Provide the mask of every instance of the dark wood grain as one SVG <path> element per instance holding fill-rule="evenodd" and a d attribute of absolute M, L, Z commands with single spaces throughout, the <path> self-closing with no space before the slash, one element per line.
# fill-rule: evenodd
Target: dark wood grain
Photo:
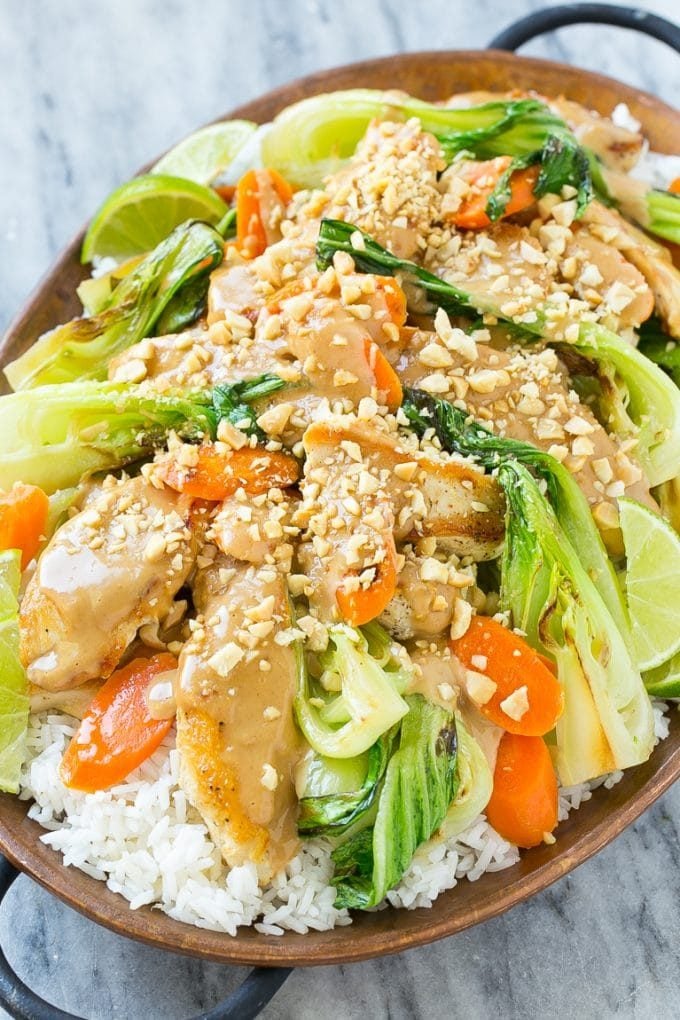
<path fill-rule="evenodd" d="M 523 853 L 520 863 L 505 871 L 485 874 L 476 884 L 463 881 L 453 890 L 440 896 L 431 910 L 389 910 L 356 916 L 352 927 L 301 936 L 290 932 L 279 938 L 263 936 L 253 929 L 240 929 L 237 938 L 184 925 L 149 907 L 132 912 L 124 899 L 76 869 L 64 868 L 60 855 L 40 842 L 41 828 L 26 817 L 27 804 L 7 795 L 0 796 L 0 848 L 16 866 L 82 913 L 117 932 L 158 947 L 223 962 L 299 966 L 349 962 L 401 951 L 450 935 L 503 912 L 551 884 L 609 843 L 644 811 L 680 776 L 680 718 L 673 712 L 670 737 L 657 747 L 649 762 L 629 772 L 611 791 L 600 790 L 558 829 L 558 843 Z M 680 114 L 655 98 L 604 77 L 559 64 L 490 51 L 407 54 L 338 68 L 298 80 L 226 115 L 266 121 L 291 102 L 322 91 L 359 86 L 385 88 L 398 87 L 428 100 L 442 99 L 458 90 L 532 88 L 550 95 L 563 94 L 607 114 L 623 100 L 643 125 L 654 149 L 680 152 Z M 74 288 L 85 273 L 77 261 L 82 233 L 68 246 L 12 324 L 0 346 L 0 365 L 24 351 L 42 331 L 80 312 Z"/>

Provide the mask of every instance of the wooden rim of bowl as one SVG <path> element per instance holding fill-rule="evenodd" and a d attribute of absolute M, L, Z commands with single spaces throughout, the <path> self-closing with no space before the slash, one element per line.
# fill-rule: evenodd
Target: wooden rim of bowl
<path fill-rule="evenodd" d="M 460 881 L 456 888 L 440 895 L 430 909 L 389 910 L 355 915 L 352 926 L 302 936 L 289 932 L 278 938 L 242 927 L 234 937 L 178 922 L 150 906 L 131 911 L 126 900 L 79 870 L 64 867 L 61 855 L 38 840 L 43 830 L 27 817 L 27 802 L 0 794 L 0 849 L 14 865 L 78 911 L 115 932 L 160 948 L 225 963 L 270 966 L 305 966 L 354 962 L 419 946 L 456 933 L 502 913 L 545 888 L 602 849 L 647 809 L 680 775 L 680 719 L 676 711 L 670 721 L 671 735 L 658 745 L 648 762 L 627 772 L 622 781 L 608 791 L 599 791 L 559 826 L 557 843 L 524 852 L 519 862 L 505 871 L 487 873 L 475 883 Z M 675 138 L 676 151 L 680 143 L 680 114 L 656 98 L 606 77 L 565 65 L 497 51 L 433 51 L 398 55 L 339 67 L 293 81 L 224 115 L 265 122 L 284 106 L 317 92 L 362 86 L 401 89 L 426 99 L 442 99 L 458 90 L 487 89 L 498 91 L 533 88 L 548 95 L 563 94 L 605 114 L 619 102 L 627 103 L 633 115 L 641 121 L 653 148 L 665 151 Z M 80 311 L 74 289 L 85 274 L 78 257 L 83 231 L 66 247 L 13 322 L 0 345 L 0 365 L 27 348 L 40 333 Z"/>

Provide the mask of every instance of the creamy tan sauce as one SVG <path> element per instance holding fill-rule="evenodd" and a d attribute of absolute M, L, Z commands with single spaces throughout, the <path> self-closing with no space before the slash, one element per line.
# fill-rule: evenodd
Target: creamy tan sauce
<path fill-rule="evenodd" d="M 297 850 L 297 801 L 294 788 L 294 772 L 303 744 L 294 722 L 292 706 L 295 693 L 296 661 L 293 648 L 275 643 L 274 633 L 289 621 L 288 597 L 285 577 L 276 571 L 258 569 L 221 558 L 203 572 L 195 589 L 196 606 L 205 619 L 205 637 L 191 640 L 181 654 L 176 694 L 178 713 L 178 745 L 189 777 L 187 788 L 192 800 L 210 824 L 214 835 L 231 865 L 252 858 L 263 872 L 272 874 L 284 866 Z M 236 639 L 248 622 L 245 613 L 273 595 L 278 627 L 223 678 L 210 663 L 214 654 Z M 209 742 L 196 746 L 195 721 Z M 220 579 L 220 570 L 235 571 L 227 582 Z M 222 777 L 219 783 L 205 781 L 205 775 Z M 261 670 L 261 661 L 269 665 L 266 671 Z"/>
<path fill-rule="evenodd" d="M 57 532 L 38 562 L 38 567 L 27 588 L 21 607 L 21 654 L 29 681 L 52 690 L 75 686 L 89 679 L 110 675 L 142 622 L 165 617 L 175 594 L 191 570 L 196 550 L 193 526 L 189 527 L 188 503 L 170 490 L 158 490 L 146 485 L 142 478 L 136 478 L 101 493 L 86 509 L 65 523 Z M 152 543 L 173 532 L 179 537 L 176 545 L 150 560 L 145 553 Z M 138 528 L 140 521 L 147 525 L 160 514 L 159 527 Z M 131 504 L 124 513 L 120 506 L 127 503 Z"/>

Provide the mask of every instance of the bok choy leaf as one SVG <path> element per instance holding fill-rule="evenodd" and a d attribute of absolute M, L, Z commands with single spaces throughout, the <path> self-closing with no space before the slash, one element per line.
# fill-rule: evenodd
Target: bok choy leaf
<path fill-rule="evenodd" d="M 309 675 L 301 652 L 299 656 L 298 685 L 294 708 L 298 724 L 311 747 L 320 755 L 331 758 L 352 758 L 368 750 L 408 712 L 408 705 L 398 691 L 394 676 L 401 677 L 400 671 L 387 668 L 371 655 L 368 642 L 361 632 L 345 625 L 331 627 L 329 648 L 319 656 L 323 672 L 316 682 Z"/>
<path fill-rule="evenodd" d="M 336 906 L 363 909 L 377 905 L 400 880 L 410 863 L 417 848 L 439 828 L 456 793 L 457 779 L 457 741 L 454 714 L 416 695 L 407 697 L 408 713 L 402 721 L 397 746 L 389 761 L 379 795 L 377 813 L 374 824 L 352 836 L 331 853 L 336 869 L 331 883 L 336 887 Z"/>
<path fill-rule="evenodd" d="M 22 390 L 45 385 L 92 379 L 106 379 L 108 363 L 114 355 L 151 334 L 160 321 L 167 328 L 184 328 L 200 314 L 204 306 L 211 271 L 222 262 L 224 248 L 222 238 L 215 228 L 200 221 L 188 221 L 177 228 L 116 285 L 104 307 L 93 316 L 75 319 L 43 335 L 22 355 L 4 369 L 13 390 Z"/>
<path fill-rule="evenodd" d="M 547 495 L 561 527 L 571 542 L 583 567 L 597 588 L 619 630 L 629 642 L 629 621 L 623 593 L 584 494 L 568 469 L 554 457 L 526 442 L 495 435 L 465 412 L 449 402 L 416 389 L 406 388 L 402 408 L 412 429 L 421 436 L 429 429 L 433 429 L 444 450 L 476 458 L 485 468 L 491 470 L 510 460 L 515 460 L 531 468 L 545 482 Z"/>
<path fill-rule="evenodd" d="M 577 340 L 560 348 L 568 363 L 570 348 L 594 364 L 600 385 L 596 409 L 605 427 L 622 439 L 636 438 L 635 454 L 651 487 L 657 486 L 680 474 L 680 391 L 667 374 L 647 357 L 601 325 L 582 322 Z"/>
<path fill-rule="evenodd" d="M 325 790 L 329 785 L 337 785 L 338 766 L 343 766 L 356 759 L 332 759 L 316 756 L 310 765 L 308 779 L 304 794 L 300 800 L 300 813 L 298 821 L 298 831 L 305 836 L 336 836 L 342 834 L 366 816 L 375 802 L 393 749 L 397 728 L 393 727 L 376 742 L 367 752 L 363 780 L 353 788 L 316 793 L 315 789 Z"/>
<path fill-rule="evenodd" d="M 488 314 L 518 330 L 532 336 L 541 336 L 545 325 L 545 319 L 540 311 L 535 313 L 535 321 L 514 320 L 501 312 L 499 307 L 491 298 L 475 296 L 443 280 L 409 260 L 400 259 L 352 224 L 336 220 L 322 219 L 316 249 L 318 269 L 323 270 L 332 264 L 334 254 L 339 250 L 351 254 L 358 271 L 393 276 L 398 272 L 422 290 L 433 307 L 441 307 L 449 314 L 455 316 L 464 315 L 476 317 L 480 314 Z M 353 235 L 361 234 L 364 244 L 359 248 L 352 243 Z"/>
<path fill-rule="evenodd" d="M 190 442 L 215 437 L 218 423 L 236 407 L 240 409 L 250 401 L 285 384 L 277 376 L 261 376 L 248 383 L 219 387 L 212 391 L 178 394 L 170 391 L 162 394 L 131 384 L 89 381 L 42 387 L 0 397 L 0 433 L 4 440 L 0 461 L 0 489 L 8 489 L 17 481 L 38 485 L 48 494 L 77 484 L 83 475 L 102 470 L 112 470 L 151 454 L 156 448 L 164 446 L 171 430 Z"/>
<path fill-rule="evenodd" d="M 513 624 L 526 632 L 530 644 L 554 657 L 565 694 L 565 709 L 556 726 L 556 766 L 563 785 L 581 783 L 615 769 L 626 768 L 647 761 L 655 742 L 652 707 L 640 675 L 608 609 L 532 475 L 522 464 L 509 460 L 501 464 L 497 472 L 507 500 L 506 539 L 502 560 L 501 602 L 512 613 Z"/>

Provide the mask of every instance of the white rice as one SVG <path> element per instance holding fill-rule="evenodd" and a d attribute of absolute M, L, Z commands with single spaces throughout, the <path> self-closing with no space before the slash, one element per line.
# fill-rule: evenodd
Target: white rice
<path fill-rule="evenodd" d="M 64 714 L 44 713 L 31 717 L 28 738 L 29 759 L 23 769 L 20 797 L 34 800 L 27 813 L 48 831 L 40 839 L 63 854 L 64 865 L 76 867 L 126 898 L 133 910 L 149 903 L 184 923 L 234 935 L 240 925 L 252 925 L 263 934 L 282 935 L 286 929 L 302 934 L 352 923 L 349 911 L 333 907 L 335 891 L 329 883 L 333 868 L 328 841 L 307 841 L 301 851 L 267 888 L 260 888 L 253 864 L 227 870 L 199 815 L 188 805 L 178 780 L 178 753 L 174 747 L 174 735 L 122 784 L 107 791 L 88 794 L 67 789 L 59 779 L 60 758 L 79 723 Z M 440 893 L 455 886 L 462 877 L 474 882 L 485 873 L 505 869 L 519 861 L 519 849 L 502 838 L 481 815 L 463 832 L 446 840 L 434 839 L 420 847 L 399 886 L 388 893 L 385 904 L 410 909 L 430 907 Z M 597 787 L 611 788 L 624 774 L 619 771 L 591 782 L 560 790 L 559 820 L 590 798 Z M 669 735 L 665 702 L 654 702 L 656 740 Z"/>

